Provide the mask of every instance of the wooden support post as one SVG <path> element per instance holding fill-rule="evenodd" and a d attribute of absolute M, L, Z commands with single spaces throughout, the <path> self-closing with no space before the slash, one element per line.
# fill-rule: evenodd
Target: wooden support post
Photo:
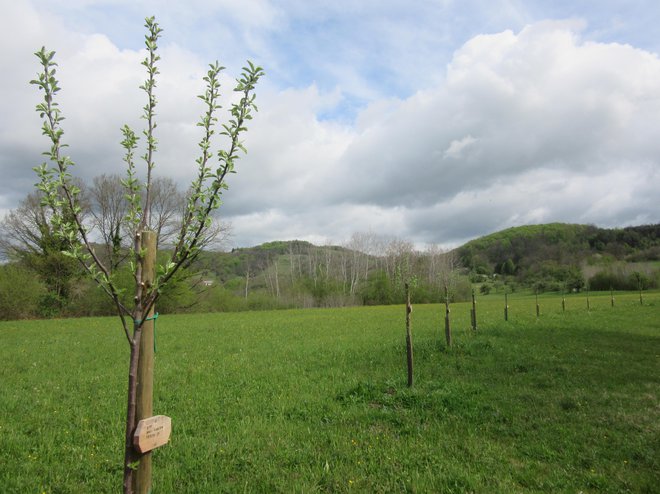
<path fill-rule="evenodd" d="M 413 387 L 413 350 L 412 335 L 411 320 L 412 306 L 410 300 L 410 295 L 409 284 L 405 282 L 406 302 L 406 338 L 407 360 L 408 383 L 408 387 Z"/>
<path fill-rule="evenodd" d="M 587 285 L 587 291 L 586 300 L 587 310 L 590 311 L 590 303 L 589 292 L 589 288 Z"/>
<path fill-rule="evenodd" d="M 504 320 L 507 321 L 508 321 L 508 312 L 509 308 L 508 303 L 508 294 L 505 290 L 505 299 L 504 316 Z"/>
<path fill-rule="evenodd" d="M 153 415 L 153 381 L 154 359 L 154 309 L 153 305 L 148 314 L 143 314 L 142 335 L 140 342 L 137 378 L 136 422 L 149 418 Z M 145 251 L 145 255 L 142 261 L 142 280 L 147 291 L 155 279 L 156 246 L 157 234 L 151 231 L 143 231 L 142 236 L 142 247 Z M 137 494 L 147 494 L 151 492 L 152 465 L 152 455 L 150 451 L 139 456 L 139 462 L 134 477 L 133 492 Z"/>
<path fill-rule="evenodd" d="M 611 307 L 614 307 L 615 303 L 615 302 L 613 294 L 613 289 L 611 286 L 610 290 L 611 298 Z"/>
<path fill-rule="evenodd" d="M 476 305 L 475 292 L 473 288 L 472 291 L 472 299 L 471 318 L 472 331 L 477 331 L 477 318 Z"/>
<path fill-rule="evenodd" d="M 535 291 L 536 310 L 536 317 L 539 318 L 540 316 L 540 306 L 538 300 L 538 291 L 539 290 Z"/>
<path fill-rule="evenodd" d="M 562 312 L 565 312 L 566 308 L 565 298 L 564 291 L 562 291 Z"/>
<path fill-rule="evenodd" d="M 452 341 L 451 335 L 450 318 L 449 296 L 448 287 L 449 286 L 445 285 L 445 331 L 446 341 L 447 347 L 451 347 Z"/>

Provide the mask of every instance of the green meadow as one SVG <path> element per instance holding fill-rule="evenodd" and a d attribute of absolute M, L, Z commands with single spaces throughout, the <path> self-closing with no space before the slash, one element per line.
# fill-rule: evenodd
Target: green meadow
<path fill-rule="evenodd" d="M 643 306 L 636 294 L 617 294 L 612 308 L 609 294 L 591 294 L 588 312 L 585 293 L 567 295 L 565 313 L 558 295 L 539 298 L 541 314 L 536 318 L 534 296 L 509 295 L 509 320 L 504 322 L 502 295 L 491 295 L 478 299 L 478 331 L 470 330 L 469 304 L 452 304 L 453 348 L 444 347 L 444 305 L 415 305 L 412 315 L 415 368 L 415 387 L 406 387 L 404 306 L 181 315 L 162 314 L 157 321 L 154 412 L 172 417 L 171 443 L 154 451 L 153 493 L 324 492 L 443 492 L 513 493 L 550 492 L 591 493 L 658 492 L 660 477 L 660 293 L 645 293 Z M 107 493 L 121 491 L 128 346 L 116 318 L 0 322 L 0 491 L 10 493 Z"/>

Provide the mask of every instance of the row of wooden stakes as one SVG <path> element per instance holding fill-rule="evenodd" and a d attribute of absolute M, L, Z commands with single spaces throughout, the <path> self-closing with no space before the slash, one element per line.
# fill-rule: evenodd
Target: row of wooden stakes
<path fill-rule="evenodd" d="M 409 284 L 405 283 L 406 303 L 406 348 L 407 358 L 408 386 L 412 387 L 414 382 L 413 369 L 413 347 L 412 340 L 411 319 L 412 307 L 410 299 L 410 291 Z M 447 347 L 451 347 L 452 342 L 450 316 L 450 309 L 448 287 L 445 287 L 445 334 Z M 471 320 L 471 327 L 473 331 L 477 331 L 477 320 L 476 299 L 474 290 L 472 290 L 471 301 L 472 304 L 470 312 Z M 508 321 L 509 314 L 508 293 L 504 293 L 504 320 Z M 540 305 L 538 299 L 538 293 L 535 293 L 535 300 L 536 318 L 540 317 Z M 615 305 L 615 298 L 612 290 L 610 290 L 610 303 L 613 308 Z M 586 302 L 587 310 L 591 310 L 589 291 L 587 291 Z M 564 294 L 562 294 L 562 312 L 566 312 L 566 300 Z M 641 289 L 639 295 L 640 304 L 643 305 L 643 297 Z"/>

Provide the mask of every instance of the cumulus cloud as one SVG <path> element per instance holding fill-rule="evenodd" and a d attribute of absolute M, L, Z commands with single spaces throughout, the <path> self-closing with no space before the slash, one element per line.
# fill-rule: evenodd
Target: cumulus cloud
<path fill-rule="evenodd" d="M 584 222 L 610 226 L 660 221 L 660 209 L 656 198 L 660 183 L 660 62 L 657 55 L 628 45 L 596 42 L 582 36 L 583 21 L 543 21 L 519 29 L 473 36 L 457 49 L 446 66 L 421 67 L 427 72 L 418 90 L 407 95 L 383 94 L 387 84 L 373 90 L 361 73 L 348 77 L 353 69 L 333 58 L 326 69 L 336 75 L 337 85 L 312 82 L 285 87 L 267 77 L 257 93 L 259 110 L 245 139 L 248 152 L 238 164 L 238 174 L 231 176 L 221 212 L 233 225 L 234 245 L 247 245 L 277 239 L 341 242 L 358 230 L 408 238 L 419 245 L 434 242 L 449 246 L 507 226 L 551 221 Z M 103 172 L 122 172 L 119 127 L 126 122 L 140 129 L 141 91 L 143 50 L 124 46 L 106 34 L 73 31 L 62 18 L 45 17 L 26 2 L 13 2 L 0 25 L 0 57 L 13 67 L 2 83 L 1 113 L 14 117 L 0 124 L 0 209 L 13 208 L 35 180 L 31 167 L 39 163 L 45 142 L 32 109 L 39 96 L 26 83 L 38 69 L 31 53 L 43 43 L 57 49 L 62 85 L 61 102 L 65 117 L 66 138 L 80 174 L 88 179 Z M 193 175 L 199 130 L 195 125 L 202 106 L 195 95 L 202 93 L 206 60 L 183 43 L 164 38 L 161 53 L 157 171 L 187 185 Z M 268 2 L 258 2 L 254 18 L 236 18 L 237 23 L 265 27 L 275 33 L 292 25 L 291 17 Z M 331 115 L 356 96 L 368 102 L 349 120 Z M 249 49 L 271 53 L 265 37 L 255 36 Z M 429 38 L 421 52 L 428 53 L 439 38 L 430 36 L 427 25 L 421 33 Z M 285 58 L 275 57 L 274 72 L 286 72 Z M 410 88 L 415 72 L 408 66 L 405 81 L 396 84 Z M 223 78 L 226 93 L 232 85 L 233 66 Z M 23 19 L 19 31 L 7 19 Z M 355 53 L 354 64 L 370 53 Z M 382 72 L 397 81 L 397 70 Z M 313 14 L 300 5 L 302 18 Z"/>
<path fill-rule="evenodd" d="M 68 151 L 76 164 L 75 173 L 87 180 L 102 173 L 121 173 L 123 169 L 120 128 L 127 123 L 139 134 L 145 123 L 140 119 L 146 96 L 139 88 L 146 77 L 141 63 L 146 54 L 146 50 L 120 49 L 104 34 L 83 34 L 66 29 L 63 19 L 48 16 L 31 8 L 29 3 L 17 2 L 10 5 L 11 15 L 4 18 L 2 47 L 6 47 L 2 57 L 11 61 L 13 67 L 3 82 L 9 96 L 1 102 L 3 115 L 12 115 L 12 121 L 5 120 L 0 128 L 1 165 L 6 179 L 0 186 L 0 196 L 15 204 L 36 179 L 31 169 L 43 160 L 41 153 L 48 145 L 47 139 L 40 135 L 40 121 L 33 108 L 42 96 L 28 81 L 35 78 L 40 68 L 32 53 L 43 45 L 56 51 L 57 73 L 62 89 L 57 97 L 64 116 L 65 141 L 69 146 Z M 208 67 L 197 55 L 175 44 L 163 40 L 159 52 L 162 58 L 158 65 L 161 75 L 156 89 L 157 99 L 159 153 L 156 159 L 161 173 L 186 184 L 193 175 L 200 134 L 196 124 L 204 106 L 196 96 L 204 91 L 203 77 Z M 236 85 L 232 76 L 224 73 L 221 77 L 226 94 Z M 24 24 L 18 32 L 11 24 L 12 19 L 21 19 Z"/>
<path fill-rule="evenodd" d="M 349 167 L 358 162 L 367 164 L 360 167 L 362 190 L 350 190 L 351 195 L 373 202 L 387 204 L 396 198 L 410 204 L 421 201 L 427 203 L 451 196 L 459 190 L 484 188 L 495 179 L 516 175 L 532 168 L 581 170 L 598 174 L 604 169 L 620 166 L 622 160 L 647 162 L 655 160 L 660 150 L 660 141 L 652 137 L 658 130 L 657 116 L 660 109 L 660 65 L 657 56 L 626 46 L 582 43 L 570 27 L 560 24 L 541 23 L 527 28 L 517 35 L 510 32 L 474 38 L 457 52 L 448 69 L 445 83 L 436 89 L 417 94 L 402 102 L 396 112 L 379 125 L 370 127 L 353 143 L 344 157 Z M 389 186 L 396 181 L 398 194 Z M 368 159 L 376 153 L 381 159 Z"/>
<path fill-rule="evenodd" d="M 395 110 L 357 133 L 340 161 L 345 187 L 335 189 L 336 200 L 376 205 L 384 208 L 405 206 L 416 219 L 418 233 L 425 223 L 434 225 L 438 207 L 457 217 L 455 223 L 471 224 L 472 220 L 462 217 L 461 199 L 468 195 L 488 198 L 488 205 L 480 201 L 491 228 L 483 223 L 464 233 L 467 237 L 517 222 L 562 221 L 584 221 L 610 225 L 627 224 L 645 217 L 647 221 L 657 221 L 659 208 L 649 202 L 660 185 L 658 177 L 660 94 L 660 62 L 656 55 L 623 45 L 582 42 L 574 23 L 543 22 L 526 27 L 519 33 L 506 32 L 473 38 L 454 54 L 443 84 L 401 101 Z M 437 227 L 426 234 L 427 240 L 457 239 L 460 231 Z M 518 207 L 537 212 L 527 216 Z M 626 169 L 625 180 L 619 174 Z"/>

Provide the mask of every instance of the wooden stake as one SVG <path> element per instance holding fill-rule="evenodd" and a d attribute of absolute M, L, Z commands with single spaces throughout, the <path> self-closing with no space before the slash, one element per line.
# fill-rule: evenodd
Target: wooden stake
<path fill-rule="evenodd" d="M 535 291 L 536 310 L 536 317 L 539 318 L 540 316 L 540 306 L 538 300 L 538 291 L 539 290 Z"/>
<path fill-rule="evenodd" d="M 152 417 L 153 413 L 153 380 L 154 358 L 154 309 L 153 305 L 148 314 L 143 314 L 142 333 L 140 343 L 137 376 L 137 397 L 136 418 L 137 422 Z M 153 284 L 155 277 L 156 248 L 157 234 L 151 231 L 143 231 L 142 236 L 142 248 L 146 251 L 142 263 L 142 279 L 147 289 Z M 152 455 L 150 451 L 139 455 L 139 462 L 133 478 L 133 491 L 137 494 L 147 494 L 151 492 L 152 465 Z"/>
<path fill-rule="evenodd" d="M 610 290 L 611 298 L 611 307 L 614 307 L 615 303 L 613 294 L 613 290 L 611 286 Z"/>
<path fill-rule="evenodd" d="M 472 290 L 472 300 L 471 319 L 472 327 L 473 331 L 477 331 L 477 320 L 476 305 L 475 292 L 473 288 Z"/>
<path fill-rule="evenodd" d="M 448 291 L 448 287 L 449 286 L 445 285 L 445 310 L 446 308 L 445 317 L 445 331 L 446 341 L 447 347 L 451 347 L 452 341 L 451 335 L 450 318 L 449 295 Z"/>
<path fill-rule="evenodd" d="M 504 313 L 504 317 L 505 321 L 508 321 L 508 308 L 509 310 L 508 301 L 508 294 L 505 290 L 505 302 Z"/>
<path fill-rule="evenodd" d="M 410 295 L 409 284 L 405 282 L 406 302 L 406 338 L 407 360 L 408 382 L 408 387 L 413 387 L 413 348 L 412 337 L 411 320 L 412 306 L 410 300 Z"/>

